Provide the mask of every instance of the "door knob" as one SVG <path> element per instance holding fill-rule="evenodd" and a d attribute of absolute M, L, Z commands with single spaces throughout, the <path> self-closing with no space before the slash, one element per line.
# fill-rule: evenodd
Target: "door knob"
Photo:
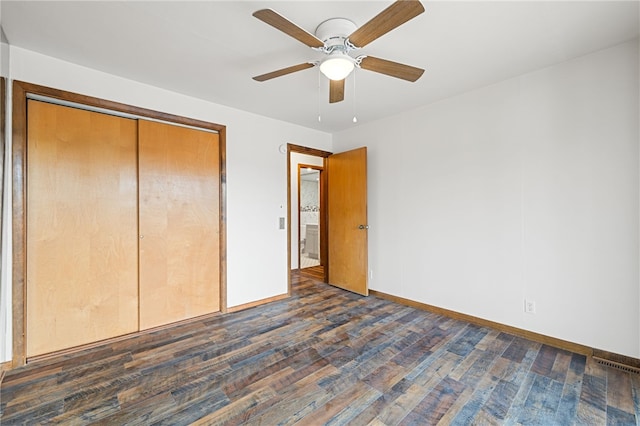
<path fill-rule="evenodd" d="M 363 229 L 369 229 L 369 226 L 367 225 L 359 225 L 359 227 L 358 228 L 362 230 Z"/>

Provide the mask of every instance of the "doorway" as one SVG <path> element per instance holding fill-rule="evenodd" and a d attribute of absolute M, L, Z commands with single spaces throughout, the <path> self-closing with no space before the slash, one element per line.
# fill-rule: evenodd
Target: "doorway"
<path fill-rule="evenodd" d="M 334 154 L 328 152 L 287 143 L 288 209 L 288 295 L 292 292 L 292 271 L 299 275 L 315 275 L 311 278 L 363 295 L 368 295 L 368 249 L 367 198 L 366 147 L 359 148 Z M 318 237 L 320 241 L 319 257 L 320 266 L 300 269 L 301 254 L 309 250 L 310 244 L 306 235 L 309 223 L 305 223 L 305 231 L 301 232 L 301 207 L 306 205 L 298 201 L 301 197 L 299 192 L 301 171 L 309 165 L 316 166 L 315 170 L 320 170 L 318 177 L 320 184 L 320 199 L 318 223 Z M 301 247 L 301 242 L 306 248 Z"/>
<path fill-rule="evenodd" d="M 299 263 L 299 269 L 303 269 L 321 266 L 325 262 L 321 255 L 322 231 L 324 228 L 324 221 L 322 197 L 323 191 L 321 183 L 322 167 L 306 164 L 298 164 L 298 243 L 299 251 L 298 255 Z"/>
<path fill-rule="evenodd" d="M 327 242 L 324 209 L 326 205 L 326 191 L 322 188 L 326 188 L 325 160 L 331 153 L 329 152 L 292 144 L 287 144 L 288 208 L 288 270 L 289 294 L 291 294 L 291 272 L 298 272 L 303 270 L 307 272 L 312 271 L 317 274 L 317 280 L 326 281 Z M 315 213 L 311 212 L 303 215 L 301 210 L 315 210 L 314 204 L 300 203 L 300 187 L 307 184 L 300 184 L 300 171 L 305 174 L 307 167 L 320 172 L 318 176 L 320 185 L 319 194 L 321 198 L 317 207 L 319 211 Z M 319 246 L 318 259 L 319 265 L 311 268 L 301 269 L 302 256 L 309 257 L 305 251 L 311 249 L 307 245 L 306 232 L 306 225 L 310 222 L 318 225 L 318 238 Z M 318 216 L 317 221 L 313 222 L 311 216 Z M 305 227 L 301 229 L 301 221 L 305 221 Z"/>

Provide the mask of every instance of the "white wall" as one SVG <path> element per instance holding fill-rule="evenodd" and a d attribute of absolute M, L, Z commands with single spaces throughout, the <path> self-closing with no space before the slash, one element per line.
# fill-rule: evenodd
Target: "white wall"
<path fill-rule="evenodd" d="M 291 153 L 291 164 L 290 168 L 291 172 L 291 229 L 291 269 L 299 269 L 299 240 L 298 207 L 298 165 L 303 164 L 323 167 L 323 158 L 299 153 Z M 331 151 L 329 148 L 324 151 Z"/>
<path fill-rule="evenodd" d="M 9 46 L 6 40 L 6 37 L 1 26 L 0 29 L 0 76 L 7 77 L 9 76 L 9 66 L 10 62 L 9 51 Z"/>
<path fill-rule="evenodd" d="M 374 276 L 369 287 L 383 292 L 629 356 L 640 357 L 639 223 L 639 130 L 638 44 L 637 40 L 373 123 L 333 135 L 335 152 L 368 144 L 369 242 L 369 264 Z M 524 297 L 536 301 L 536 315 L 523 313 Z"/>
<path fill-rule="evenodd" d="M 286 156 L 281 154 L 278 148 L 281 144 L 291 143 L 331 151 L 331 138 L 329 134 L 248 113 L 82 67 L 23 49 L 11 46 L 10 78 L 160 111 L 227 125 L 227 294 L 229 307 L 287 293 L 287 231 L 278 229 L 278 217 L 286 216 L 287 200 L 287 172 Z M 9 335 L 0 340 L 0 362 L 11 359 Z M 10 312 L 10 298 L 2 300 L 5 312 Z M 10 289 L 10 279 L 3 283 L 3 297 Z M 10 259 L 11 253 L 3 252 L 4 260 Z"/>

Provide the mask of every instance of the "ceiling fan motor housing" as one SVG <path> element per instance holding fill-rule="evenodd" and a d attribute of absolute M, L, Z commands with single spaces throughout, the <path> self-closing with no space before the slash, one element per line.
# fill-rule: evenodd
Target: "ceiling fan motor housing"
<path fill-rule="evenodd" d="M 334 50 L 341 50 L 346 51 L 348 47 L 345 45 L 345 41 L 357 28 L 356 24 L 350 20 L 345 18 L 332 18 L 321 23 L 315 30 L 315 36 L 324 42 L 326 50 L 330 52 Z"/>

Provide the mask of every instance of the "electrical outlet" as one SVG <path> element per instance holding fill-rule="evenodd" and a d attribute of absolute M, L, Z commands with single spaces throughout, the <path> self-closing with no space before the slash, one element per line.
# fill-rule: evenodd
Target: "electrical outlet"
<path fill-rule="evenodd" d="M 279 217 L 279 229 L 283 230 L 284 228 L 285 230 L 285 218 L 283 217 Z"/>
<path fill-rule="evenodd" d="M 369 279 L 372 280 L 373 280 L 373 271 L 371 268 L 369 274 Z"/>
<path fill-rule="evenodd" d="M 535 301 L 527 299 L 525 299 L 525 301 L 524 308 L 526 313 L 535 314 L 536 312 L 536 305 Z"/>

